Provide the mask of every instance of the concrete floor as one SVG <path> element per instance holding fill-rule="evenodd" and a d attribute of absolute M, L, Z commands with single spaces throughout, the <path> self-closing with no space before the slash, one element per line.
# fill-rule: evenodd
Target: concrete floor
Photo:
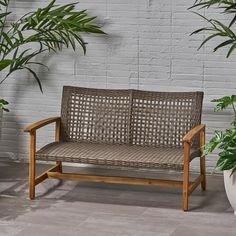
<path fill-rule="evenodd" d="M 190 212 L 185 213 L 180 210 L 181 206 L 181 191 L 177 190 L 152 187 L 147 187 L 120 185 L 87 183 L 81 183 L 74 181 L 69 181 L 47 180 L 37 187 L 37 197 L 35 201 L 30 201 L 27 196 L 27 165 L 22 163 L 4 162 L 0 161 L 0 236 L 43 236 L 63 235 L 74 236 L 168 236 L 204 236 L 217 235 L 236 236 L 236 219 L 226 197 L 223 185 L 223 180 L 221 176 L 208 176 L 208 191 L 202 192 L 200 188 L 196 189 L 190 198 Z M 68 171 L 75 170 L 85 173 L 86 172 L 100 174 L 120 174 L 121 171 L 116 170 L 85 168 L 71 168 L 66 168 Z M 161 177 L 165 178 L 167 174 L 150 171 L 148 176 L 143 172 L 132 171 L 132 176 Z M 179 178 L 180 174 L 170 173 L 168 176 L 174 179 Z M 41 171 L 45 169 L 45 165 L 38 165 L 38 169 Z M 122 175 L 128 175 L 131 171 L 122 171 Z"/>

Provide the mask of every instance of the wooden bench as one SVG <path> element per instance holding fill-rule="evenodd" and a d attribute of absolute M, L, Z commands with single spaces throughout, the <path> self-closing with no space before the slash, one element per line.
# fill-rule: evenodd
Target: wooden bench
<path fill-rule="evenodd" d="M 135 90 L 114 90 L 94 89 L 64 86 L 61 110 L 61 117 L 54 117 L 40 121 L 25 128 L 25 132 L 30 132 L 29 177 L 29 193 L 30 199 L 35 199 L 35 186 L 47 178 L 70 179 L 77 179 L 83 181 L 103 182 L 108 183 L 163 186 L 183 189 L 183 197 L 182 210 L 188 210 L 188 198 L 191 192 L 200 184 L 204 191 L 206 187 L 205 166 L 205 157 L 200 157 L 200 174 L 193 182 L 189 182 L 189 167 L 192 159 L 201 155 L 201 148 L 205 142 L 205 126 L 201 124 L 201 119 L 203 92 L 154 92 Z M 172 169 L 183 171 L 183 181 L 113 176 L 100 176 L 79 174 L 63 173 L 62 168 L 62 162 L 83 163 L 97 165 L 142 168 L 160 168 L 168 170 Z M 36 151 L 36 130 L 54 122 L 56 122 L 55 141 Z M 47 171 L 36 177 L 35 170 L 35 160 L 55 161 L 56 165 Z"/>

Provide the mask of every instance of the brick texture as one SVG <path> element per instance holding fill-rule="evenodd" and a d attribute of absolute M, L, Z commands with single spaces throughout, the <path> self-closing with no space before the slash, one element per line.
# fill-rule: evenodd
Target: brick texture
<path fill-rule="evenodd" d="M 4 114 L 0 148 L 0 156 L 21 160 L 27 160 L 28 152 L 28 136 L 22 132 L 25 125 L 47 117 L 59 115 L 62 89 L 62 85 L 71 85 L 100 88 L 130 88 L 161 91 L 205 91 L 203 114 L 203 121 L 207 126 L 207 140 L 212 133 L 214 129 L 224 129 L 230 125 L 232 114 L 230 110 L 216 114 L 212 111 L 213 105 L 209 102 L 213 98 L 234 93 L 236 88 L 235 78 L 236 70 L 235 65 L 236 57 L 232 56 L 229 60 L 225 58 L 226 50 L 222 49 L 213 54 L 212 49 L 216 42 L 211 42 L 197 52 L 197 48 L 206 35 L 202 34 L 190 37 L 190 33 L 205 24 L 200 18 L 187 10 L 194 1 L 184 0 L 178 1 L 170 0 L 81 0 L 78 8 L 87 9 L 91 15 L 98 15 L 97 22 L 103 25 L 103 29 L 107 32 L 109 36 L 84 35 L 84 40 L 88 42 L 88 50 L 87 55 L 83 56 L 82 50 L 77 48 L 76 53 L 69 49 L 57 54 L 46 55 L 39 59 L 45 62 L 50 68 L 50 72 L 40 68 L 38 69 L 44 88 L 44 94 L 40 93 L 37 85 L 27 73 L 17 73 L 7 80 L 5 84 L 0 87 L 0 95 L 10 102 L 10 114 Z M 20 1 L 12 0 L 11 9 L 14 18 L 19 16 L 33 9 L 46 5 L 49 1 L 44 0 L 36 1 L 24 0 Z M 53 139 L 53 126 L 38 132 L 38 147 Z M 213 169 L 216 159 L 216 155 L 210 155 L 207 159 L 207 168 L 209 172 Z M 198 170 L 198 159 L 192 165 L 193 170 Z M 58 3 L 67 3 L 71 1 L 58 0 Z M 223 16 L 225 21 L 229 16 Z M 211 11 L 212 16 L 216 13 Z"/>

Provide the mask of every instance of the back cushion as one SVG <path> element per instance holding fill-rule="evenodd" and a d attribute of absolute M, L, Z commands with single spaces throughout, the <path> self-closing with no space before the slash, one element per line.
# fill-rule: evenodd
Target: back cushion
<path fill-rule="evenodd" d="M 157 92 L 137 91 L 133 91 L 133 98 L 131 124 L 131 143 L 133 144 L 147 146 L 158 146 L 181 147 L 183 146 L 183 136 L 192 128 L 201 123 L 201 116 L 203 93 L 201 92 Z M 197 140 L 195 140 L 195 147 L 197 144 Z"/>
<path fill-rule="evenodd" d="M 111 143 L 124 144 L 129 142 L 131 106 L 130 107 L 131 96 L 131 92 L 127 90 L 113 90 L 93 89 L 73 87 L 65 86 L 63 90 L 62 107 L 61 117 L 62 119 L 62 140 L 75 142 L 80 141 L 92 142 Z"/>

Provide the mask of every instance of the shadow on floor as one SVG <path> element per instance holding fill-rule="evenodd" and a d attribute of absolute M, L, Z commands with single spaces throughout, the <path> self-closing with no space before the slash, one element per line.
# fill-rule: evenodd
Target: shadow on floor
<path fill-rule="evenodd" d="M 27 183 L 28 169 L 28 165 L 23 163 L 5 162 L 0 162 L 0 209 L 5 209 L 0 211 L 0 219 L 14 219 L 23 214 L 30 211 L 35 211 L 38 209 L 45 209 L 51 207 L 59 202 L 79 202 L 96 203 L 129 206 L 149 207 L 156 208 L 181 209 L 182 194 L 180 190 L 154 187 L 140 186 L 120 185 L 71 181 L 64 181 L 49 179 L 38 185 L 36 189 L 37 196 L 35 200 L 31 201 L 28 198 L 28 187 Z M 208 187 L 206 193 L 197 188 L 190 197 L 190 210 L 196 212 L 226 212 L 231 211 L 228 201 L 225 194 L 222 177 L 220 176 L 208 176 Z M 157 173 L 152 171 L 148 174 L 142 171 L 140 172 L 135 171 L 131 172 L 126 170 L 119 170 L 96 168 L 76 168 L 68 167 L 64 169 L 68 172 L 77 171 L 81 173 L 116 175 L 122 175 L 126 176 L 131 175 L 135 177 L 163 178 L 172 177 L 172 179 L 179 179 L 182 175 L 175 173 Z M 49 167 L 41 164 L 36 167 L 41 172 Z"/>

